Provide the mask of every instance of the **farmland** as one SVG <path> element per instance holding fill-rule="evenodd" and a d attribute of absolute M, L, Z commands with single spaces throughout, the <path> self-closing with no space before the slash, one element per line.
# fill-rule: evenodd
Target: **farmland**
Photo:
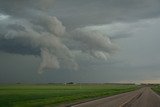
<path fill-rule="evenodd" d="M 62 84 L 39 84 L 35 85 L 19 84 L 16 84 L 12 85 L 0 85 L 0 107 L 43 107 L 47 105 L 48 106 L 53 106 L 51 107 L 57 106 L 63 104 L 67 104 L 77 102 L 84 100 L 87 100 L 95 98 L 99 98 L 113 95 L 130 91 L 137 89 L 137 86 L 135 85 L 112 84 L 66 84 L 68 85 Z"/>

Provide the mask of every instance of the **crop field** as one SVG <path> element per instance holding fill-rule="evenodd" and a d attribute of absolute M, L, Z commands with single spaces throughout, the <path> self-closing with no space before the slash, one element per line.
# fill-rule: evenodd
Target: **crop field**
<path fill-rule="evenodd" d="M 20 84 L 16 84 L 14 85 L 0 85 L 0 107 L 47 107 L 54 107 L 63 104 L 67 104 L 77 102 L 84 100 L 87 100 L 95 98 L 99 98 L 113 95 L 130 91 L 137 89 L 137 87 L 136 85 L 132 85 L 112 84 L 65 84 L 44 84 L 34 85 Z"/>

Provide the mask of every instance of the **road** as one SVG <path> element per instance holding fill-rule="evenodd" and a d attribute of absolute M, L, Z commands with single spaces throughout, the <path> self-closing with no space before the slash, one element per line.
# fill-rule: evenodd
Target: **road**
<path fill-rule="evenodd" d="M 104 98 L 96 100 L 83 103 L 71 106 L 72 107 L 160 107 L 160 96 L 158 95 L 148 87 L 147 87 L 134 91 L 125 93 Z"/>

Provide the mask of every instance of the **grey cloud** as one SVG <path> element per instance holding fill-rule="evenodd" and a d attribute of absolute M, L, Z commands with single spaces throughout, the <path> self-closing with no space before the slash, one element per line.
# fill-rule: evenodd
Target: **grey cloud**
<path fill-rule="evenodd" d="M 78 48 L 82 50 L 82 52 L 85 52 L 90 54 L 95 57 L 99 58 L 106 59 L 110 56 L 108 55 L 115 53 L 113 52 L 117 50 L 117 47 L 111 42 L 110 38 L 105 35 L 104 35 L 97 31 L 92 30 L 88 30 L 84 28 L 78 28 L 73 32 L 72 36 L 73 40 L 77 41 L 81 44 L 80 45 Z"/>
<path fill-rule="evenodd" d="M 6 21 L 8 22 L 2 22 L 4 26 L 2 27 L 5 29 L 1 29 L 2 34 L 1 36 L 1 40 L 2 42 L 0 43 L 1 51 L 3 51 L 13 53 L 23 54 L 40 55 L 42 56 L 42 63 L 40 67 L 40 69 L 41 71 L 38 72 L 42 72 L 43 70 L 43 68 L 59 68 L 59 60 L 66 62 L 66 59 L 68 63 L 74 63 L 73 59 L 72 54 L 68 48 L 61 42 L 61 35 L 63 35 L 65 31 L 65 28 L 61 23 L 56 17 L 46 16 L 44 16 L 43 20 L 45 24 L 43 24 L 42 25 L 41 20 L 36 20 L 36 23 L 39 22 L 41 23 L 39 24 L 32 23 L 31 24 L 29 18 L 28 20 L 24 19 L 16 19 L 18 20 L 10 19 Z M 34 21 L 33 19 L 32 22 Z"/>
<path fill-rule="evenodd" d="M 5 52 L 18 54 L 29 55 L 35 55 L 39 56 L 40 55 L 42 59 L 42 63 L 40 65 L 39 72 L 42 72 L 44 69 L 53 68 L 57 69 L 60 68 L 60 63 L 66 62 L 71 63 L 75 63 L 73 59 L 73 56 L 69 49 L 61 42 L 61 37 L 65 32 L 65 28 L 62 24 L 57 18 L 45 13 L 43 8 L 41 11 L 38 7 L 42 8 L 46 7 L 42 5 L 50 5 L 48 4 L 41 4 L 41 2 L 47 3 L 45 2 L 51 2 L 50 0 L 46 1 L 42 0 L 38 1 L 34 1 L 35 3 L 38 2 L 38 6 L 30 6 L 31 1 L 22 1 L 16 0 L 18 1 L 7 1 L 9 2 L 3 1 L 1 4 L 2 8 L 3 6 L 5 7 L 0 10 L 7 14 L 2 14 L 3 16 L 7 15 L 10 17 L 8 18 L 4 18 L 4 19 L 0 21 L 1 24 L 0 29 L 1 27 L 0 34 L 1 32 L 0 39 L 0 50 Z M 28 16 L 24 18 L 23 15 L 24 15 Z M 18 12 L 22 12 L 19 15 Z M 12 6 L 10 8 L 10 5 L 14 5 Z M 73 65 L 75 64 L 70 64 Z"/>
<path fill-rule="evenodd" d="M 0 0 L 1 4 L 0 5 L 1 9 L 0 7 L 0 12 L 4 13 L 9 14 L 15 17 L 19 17 L 19 16 L 23 17 L 23 18 L 27 16 L 27 14 L 26 14 L 28 10 L 34 9 L 42 11 L 48 10 L 49 8 L 53 7 L 55 0 L 33 0 L 35 1 L 31 0 L 26 0 L 28 1 L 22 0 Z"/>
<path fill-rule="evenodd" d="M 74 58 L 74 54 L 73 52 L 76 48 L 81 51 L 88 53 L 93 56 L 97 58 L 104 59 L 106 60 L 111 53 L 115 50 L 114 48 L 114 44 L 112 44 L 109 38 L 104 36 L 97 32 L 93 32 L 93 31 L 86 32 L 85 29 L 77 30 L 73 30 L 77 33 L 75 35 L 69 36 L 65 35 L 67 34 L 65 28 L 60 20 L 44 11 L 44 9 L 40 9 L 40 8 L 45 8 L 45 6 L 43 7 L 43 4 L 40 3 L 45 0 L 40 0 L 36 6 L 32 3 L 34 5 L 28 5 L 32 2 L 30 1 L 23 1 L 19 2 L 19 0 L 15 1 L 3 2 L 2 3 L 5 8 L 1 10 L 7 14 L 2 13 L 3 16 L 8 15 L 9 17 L 4 19 L 0 21 L 1 24 L 0 29 L 1 27 L 0 34 L 1 32 L 0 39 L 0 50 L 5 52 L 26 55 L 34 55 L 39 56 L 42 58 L 39 70 L 40 73 L 49 68 L 53 69 L 66 68 L 77 69 L 78 65 Z M 78 48 L 75 46 L 71 47 L 66 44 L 62 40 L 66 40 L 69 41 L 71 40 L 80 47 Z M 8 6 L 13 5 L 12 8 Z M 38 1 L 34 1 L 35 4 Z M 51 2 L 49 1 L 45 1 L 46 2 Z M 23 8 L 20 10 L 18 9 Z M 39 3 L 41 4 L 40 6 Z M 21 14 L 18 13 L 20 12 Z"/>
<path fill-rule="evenodd" d="M 0 0 L 0 59 L 1 57 L 0 65 L 1 81 L 5 80 L 12 81 L 22 81 L 20 80 L 28 81 L 49 82 L 82 81 L 103 82 L 112 81 L 139 80 L 143 79 L 151 74 L 158 76 L 159 70 L 159 24 L 160 21 L 156 19 L 160 14 L 160 0 L 83 0 Z M 44 71 L 58 71 L 56 72 L 45 72 L 44 75 L 37 75 L 35 71 L 37 67 L 40 74 Z M 118 49 L 118 53 L 114 54 L 117 50 L 117 45 L 119 45 Z M 2 55 L 1 51 L 5 52 Z M 127 38 L 131 36 L 133 38 Z M 75 72 L 72 72 L 74 68 Z M 22 66 L 18 65 L 22 64 Z"/>
<path fill-rule="evenodd" d="M 159 8 L 160 2 L 159 0 L 131 0 L 125 0 L 121 1 L 113 0 L 80 0 L 82 1 L 74 0 L 67 0 L 67 2 L 65 2 L 62 0 L 57 0 L 53 11 L 50 12 L 54 14 L 58 17 L 64 22 L 64 25 L 68 26 L 72 29 L 75 27 L 79 27 L 86 26 L 108 23 L 119 22 L 119 21 L 123 22 L 127 22 L 136 21 L 140 19 L 143 19 L 157 17 L 159 16 L 160 10 Z"/>

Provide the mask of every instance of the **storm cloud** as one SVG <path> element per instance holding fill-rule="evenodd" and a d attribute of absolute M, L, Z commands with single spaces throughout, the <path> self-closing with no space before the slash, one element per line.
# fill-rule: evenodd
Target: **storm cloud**
<path fill-rule="evenodd" d="M 107 59 L 111 53 L 116 50 L 115 46 L 112 44 L 110 38 L 105 35 L 103 35 L 95 31 L 85 31 L 85 29 L 81 28 L 77 28 L 67 34 L 65 26 L 63 25 L 61 21 L 54 16 L 48 14 L 46 11 L 49 7 L 50 2 L 53 3 L 49 0 L 44 2 L 46 3 L 44 4 L 43 5 L 44 0 L 39 1 L 37 5 L 29 5 L 31 1 L 23 1 L 19 2 L 19 0 L 14 0 L 16 1 L 1 2 L 1 7 L 4 3 L 1 15 L 0 26 L 0 50 L 9 53 L 27 55 L 32 55 L 39 56 L 43 59 L 41 63 L 38 71 L 41 73 L 42 72 L 46 69 L 57 69 L 61 68 L 61 66 L 65 67 L 65 66 L 70 68 L 73 69 L 77 69 L 78 65 L 74 58 L 74 54 L 73 52 L 74 50 L 78 50 L 88 54 L 96 58 Z M 79 45 L 80 48 L 76 48 L 68 46 L 63 41 L 64 39 L 69 41 L 71 38 L 74 43 Z M 13 5 L 10 7 L 11 3 Z"/>
<path fill-rule="evenodd" d="M 76 27 L 89 26 L 103 24 L 109 24 L 117 22 L 128 22 L 128 23 L 137 21 L 143 19 L 147 19 L 159 17 L 160 10 L 159 9 L 160 1 L 158 0 L 125 0 L 121 1 L 113 0 L 83 0 L 79 1 L 77 0 L 69 0 L 66 2 L 65 2 L 62 0 L 57 0 L 54 9 L 51 13 L 55 13 L 57 17 L 61 18 L 65 25 L 71 29 L 73 29 Z M 61 9 L 65 7 L 65 10 Z M 58 14 L 57 12 L 58 10 Z"/>
<path fill-rule="evenodd" d="M 50 82 L 68 82 L 72 81 L 79 82 L 112 82 L 143 81 L 154 80 L 158 81 L 159 75 L 160 53 L 159 44 L 160 7 L 160 0 L 90 0 L 0 0 L 0 78 L 0 82 L 13 81 L 18 81 L 25 80 L 23 81 Z M 41 75 L 37 75 L 37 71 L 40 73 L 47 71 L 61 71 L 59 72 L 46 72 Z"/>

